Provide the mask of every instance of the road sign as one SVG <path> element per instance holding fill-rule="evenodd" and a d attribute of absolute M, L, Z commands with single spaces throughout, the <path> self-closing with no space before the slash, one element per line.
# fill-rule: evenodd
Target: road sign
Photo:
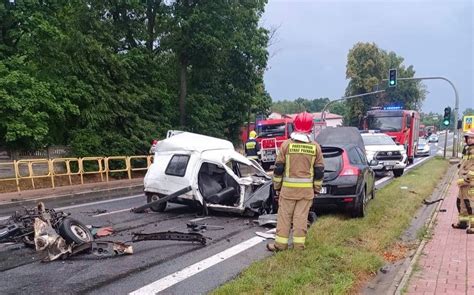
<path fill-rule="evenodd" d="M 465 132 L 471 129 L 472 128 L 474 128 L 474 123 L 473 125 L 474 120 L 474 116 L 464 116 L 463 121 L 463 131 Z"/>

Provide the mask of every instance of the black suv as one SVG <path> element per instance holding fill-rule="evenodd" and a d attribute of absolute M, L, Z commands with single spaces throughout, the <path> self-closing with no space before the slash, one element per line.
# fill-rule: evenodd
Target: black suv
<path fill-rule="evenodd" d="M 316 142 L 320 144 L 323 152 L 325 169 L 322 192 L 314 200 L 313 209 L 317 209 L 322 207 L 335 206 L 348 211 L 352 217 L 364 217 L 366 213 L 366 207 L 369 200 L 375 197 L 375 175 L 370 166 L 377 164 L 375 159 L 373 163 L 368 163 L 365 153 L 364 143 L 359 131 L 353 127 L 341 127 L 335 128 L 329 127 L 321 131 L 316 138 Z"/>

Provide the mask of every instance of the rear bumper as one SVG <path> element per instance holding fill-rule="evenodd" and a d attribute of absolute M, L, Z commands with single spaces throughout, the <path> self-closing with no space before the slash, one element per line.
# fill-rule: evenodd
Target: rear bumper
<path fill-rule="evenodd" d="M 343 196 L 327 194 L 323 194 L 316 196 L 313 200 L 313 206 L 315 209 L 322 208 L 333 207 L 335 206 L 341 208 L 349 208 L 347 209 L 353 208 L 357 198 L 357 195 L 345 195 Z"/>

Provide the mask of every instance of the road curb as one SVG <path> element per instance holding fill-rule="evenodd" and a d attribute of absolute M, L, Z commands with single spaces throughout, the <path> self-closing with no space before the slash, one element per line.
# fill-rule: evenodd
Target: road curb
<path fill-rule="evenodd" d="M 94 190 L 70 193 L 65 194 L 41 197 L 37 198 L 27 199 L 0 204 L 0 210 L 5 210 L 15 208 L 21 208 L 23 205 L 28 207 L 35 206 L 39 202 L 50 202 L 59 200 L 64 201 L 70 201 L 74 200 L 74 204 L 79 204 L 100 199 L 101 200 L 111 199 L 120 197 L 124 197 L 138 194 L 143 193 L 143 185 L 141 184 L 139 185 L 133 185 L 122 187 L 110 188 L 98 190 Z"/>
<path fill-rule="evenodd" d="M 418 260 L 425 246 L 428 241 L 428 239 L 424 237 L 420 243 L 415 253 L 411 259 L 409 263 L 408 268 L 403 268 L 400 272 L 405 271 L 401 279 L 396 287 L 396 289 L 393 293 L 389 291 L 389 294 L 393 294 L 400 295 L 404 293 L 404 290 L 407 285 L 412 274 L 414 269 L 414 267 Z M 455 170 L 449 177 L 447 182 L 441 193 L 442 199 L 433 211 L 431 218 L 424 224 L 428 224 L 427 231 L 431 231 L 433 227 L 434 223 L 437 218 L 440 209 L 443 204 L 448 191 L 456 174 Z M 397 277 L 401 277 L 398 274 Z"/>

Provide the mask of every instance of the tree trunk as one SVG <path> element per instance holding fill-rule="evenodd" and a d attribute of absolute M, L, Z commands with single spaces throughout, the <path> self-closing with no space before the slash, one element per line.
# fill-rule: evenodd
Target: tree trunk
<path fill-rule="evenodd" d="M 147 3 L 147 10 L 146 14 L 147 20 L 147 39 L 146 46 L 149 52 L 153 52 L 153 44 L 155 39 L 154 34 L 155 22 L 156 14 L 156 10 L 155 1 L 157 0 L 148 0 Z"/>
<path fill-rule="evenodd" d="M 180 124 L 181 126 L 185 126 L 186 113 L 186 108 L 185 110 L 186 105 L 187 85 L 187 62 L 186 58 L 182 55 L 181 54 L 180 61 L 180 91 L 179 100 L 180 120 Z"/>

